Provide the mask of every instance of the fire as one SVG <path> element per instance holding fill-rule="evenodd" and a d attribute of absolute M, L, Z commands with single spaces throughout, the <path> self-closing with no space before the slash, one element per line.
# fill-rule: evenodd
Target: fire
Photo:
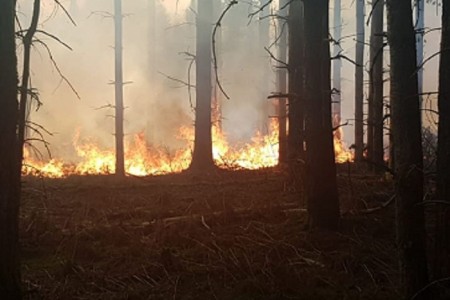
<path fill-rule="evenodd" d="M 158 147 L 148 144 L 143 133 L 137 134 L 125 145 L 125 169 L 128 174 L 138 176 L 158 175 L 181 172 L 189 167 L 192 154 L 194 135 L 194 127 L 183 127 L 179 130 L 178 139 L 183 142 L 184 146 L 176 151 L 171 151 L 163 147 Z M 268 134 L 257 132 L 250 142 L 237 146 L 231 146 L 228 142 L 226 134 L 216 126 L 212 127 L 213 143 L 213 157 L 217 166 L 226 169 L 258 169 L 276 166 L 278 162 L 278 124 L 274 119 L 269 127 Z M 103 149 L 94 142 L 80 139 L 79 133 L 76 133 L 73 139 L 73 146 L 77 155 L 77 163 L 67 163 L 60 159 L 52 159 L 46 162 L 34 159 L 26 148 L 23 173 L 27 175 L 39 175 L 51 178 L 60 178 L 72 175 L 98 175 L 113 174 L 115 170 L 115 154 L 113 150 Z M 337 163 L 353 161 L 353 153 L 347 149 L 341 138 L 342 132 L 338 130 L 334 137 L 334 144 Z"/>
<path fill-rule="evenodd" d="M 135 135 L 132 140 L 127 143 L 125 149 L 125 169 L 128 174 L 136 176 L 161 175 L 161 174 L 178 173 L 188 168 L 191 160 L 194 136 L 194 129 L 190 127 L 181 127 L 178 137 L 186 146 L 174 152 L 162 147 L 156 147 L 147 143 L 143 133 Z M 25 154 L 25 159 L 23 173 L 29 175 L 40 175 L 51 178 L 59 178 L 74 175 L 90 175 L 113 174 L 115 170 L 115 151 L 102 149 L 95 143 L 89 140 L 81 141 L 77 132 L 73 140 L 73 146 L 77 154 L 78 163 L 66 163 L 59 159 L 52 159 L 47 162 L 42 162 L 33 158 L 27 150 Z M 268 136 L 258 132 L 251 142 L 240 147 L 230 147 L 225 134 L 217 127 L 212 127 L 213 141 L 213 157 L 217 166 L 223 168 L 244 169 L 257 169 L 275 166 L 278 161 L 278 131 L 276 122 L 272 122 Z"/>
<path fill-rule="evenodd" d="M 335 159 L 336 163 L 340 163 L 353 162 L 354 160 L 354 152 L 350 151 L 346 145 L 342 140 L 343 134 L 342 128 L 338 128 L 334 133 L 334 143 Z"/>

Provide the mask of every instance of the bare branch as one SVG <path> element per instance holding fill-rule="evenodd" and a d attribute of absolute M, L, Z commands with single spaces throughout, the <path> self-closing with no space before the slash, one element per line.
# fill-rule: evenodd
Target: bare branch
<path fill-rule="evenodd" d="M 216 46 L 216 36 L 218 28 L 220 27 L 223 20 L 228 11 L 235 5 L 239 2 L 235 0 L 232 0 L 227 6 L 221 14 L 218 20 L 214 26 L 212 37 L 212 42 L 213 60 L 216 82 L 220 90 L 224 96 L 228 99 L 230 99 L 230 98 L 224 90 L 219 78 L 218 71 L 217 55 Z"/>

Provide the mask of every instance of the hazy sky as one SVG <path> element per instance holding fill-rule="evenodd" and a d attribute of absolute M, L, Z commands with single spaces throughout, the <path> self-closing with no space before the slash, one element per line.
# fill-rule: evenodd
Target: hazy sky
<path fill-rule="evenodd" d="M 45 49 L 38 46 L 34 49 L 32 67 L 32 82 L 39 90 L 44 105 L 39 112 L 33 114 L 33 119 L 57 134 L 50 139 L 55 152 L 70 156 L 71 138 L 79 129 L 81 136 L 89 136 L 107 146 L 113 146 L 113 120 L 108 116 L 113 112 L 94 110 L 102 105 L 114 103 L 113 87 L 109 84 L 114 76 L 114 55 L 112 47 L 114 41 L 112 20 L 92 12 L 113 12 L 113 0 L 76 0 L 76 6 L 69 0 L 60 1 L 73 11 L 77 26 L 73 27 L 60 9 L 55 11 L 54 0 L 43 0 L 43 14 L 41 20 L 41 28 L 59 37 L 73 48 L 71 52 L 49 38 L 40 36 L 51 47 L 53 57 L 66 77 L 70 80 L 81 96 L 80 101 L 61 80 L 57 71 L 50 61 Z M 158 143 L 173 144 L 178 127 L 192 124 L 192 117 L 185 89 L 156 72 L 160 72 L 186 80 L 188 61 L 180 52 L 195 51 L 195 32 L 192 25 L 193 13 L 188 10 L 191 0 L 167 0 L 156 0 L 158 4 L 156 27 L 149 23 L 149 0 L 123 0 L 124 22 L 124 79 L 133 83 L 125 86 L 126 118 L 125 126 L 127 134 L 131 135 L 145 130 L 148 138 Z M 254 131 L 261 103 L 269 92 L 275 92 L 273 83 L 262 85 L 258 78 L 271 69 L 258 67 L 269 59 L 262 47 L 255 49 L 254 34 L 257 30 L 258 21 L 247 27 L 247 20 L 242 20 L 240 35 L 231 52 L 223 54 L 223 82 L 233 98 L 226 102 L 225 117 L 226 126 L 233 136 L 247 138 Z M 344 62 L 342 76 L 343 119 L 353 119 L 354 87 L 354 65 Z M 343 36 L 352 35 L 355 30 L 355 9 L 353 0 L 343 0 Z M 425 68 L 425 91 L 437 91 L 437 59 L 433 59 Z M 425 58 L 439 50 L 439 31 L 426 35 Z M 440 17 L 433 6 L 427 6 L 426 28 L 440 27 Z M 20 18 L 23 24 L 28 23 L 33 0 L 19 0 Z M 354 57 L 355 39 L 351 37 L 341 43 L 346 55 Z M 352 142 L 353 128 L 349 125 L 345 130 L 345 139 Z M 388 67 L 388 55 L 386 55 L 386 67 Z M 371 11 L 368 5 L 365 11 Z M 390 91 L 386 88 L 385 95 Z"/>

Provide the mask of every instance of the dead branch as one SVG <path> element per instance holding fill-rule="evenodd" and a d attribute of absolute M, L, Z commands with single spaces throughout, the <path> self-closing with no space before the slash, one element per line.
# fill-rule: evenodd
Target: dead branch
<path fill-rule="evenodd" d="M 188 82 L 186 82 L 180 79 L 173 77 L 162 72 L 158 71 L 159 74 L 165 77 L 170 80 L 181 84 L 190 88 L 195 88 L 195 85 L 192 85 Z"/>
<path fill-rule="evenodd" d="M 166 228 L 168 226 L 175 223 L 191 221 L 202 221 L 207 222 L 204 220 L 230 216 L 237 216 L 244 217 L 253 213 L 256 213 L 279 212 L 289 215 L 301 213 L 306 213 L 306 209 L 298 208 L 298 204 L 288 204 L 269 207 L 258 209 L 234 209 L 222 211 L 218 211 L 207 214 L 199 214 L 176 216 L 161 219 L 160 222 L 162 222 Z"/>
<path fill-rule="evenodd" d="M 64 82 L 68 85 L 71 90 L 76 96 L 78 99 L 82 99 L 81 98 L 79 94 L 75 88 L 65 75 L 64 75 L 56 62 L 50 49 L 47 44 L 46 44 L 40 40 L 36 40 L 34 41 L 42 45 L 47 52 L 54 68 L 55 68 L 58 74 Z"/>
<path fill-rule="evenodd" d="M 238 4 L 238 1 L 234 0 L 232 0 L 223 11 L 220 16 L 218 20 L 215 24 L 213 29 L 212 40 L 213 63 L 215 74 L 216 82 L 222 94 L 229 100 L 230 98 L 226 92 L 225 92 L 220 80 L 218 72 L 217 54 L 216 45 L 216 36 L 218 28 L 221 27 L 221 24 L 224 18 L 227 13 L 234 5 Z"/>
<path fill-rule="evenodd" d="M 289 67 L 288 63 L 285 62 L 280 60 L 281 59 L 276 58 L 274 54 L 266 47 L 264 47 L 264 50 L 270 55 L 271 59 L 277 62 L 283 66 L 281 67 L 287 68 L 289 71 Z"/>
<path fill-rule="evenodd" d="M 380 211 L 381 210 L 388 207 L 390 204 L 394 203 L 394 201 L 396 197 L 396 195 L 394 195 L 390 197 L 389 200 L 380 205 L 380 206 L 359 211 L 359 213 L 365 214 L 369 214 Z"/>

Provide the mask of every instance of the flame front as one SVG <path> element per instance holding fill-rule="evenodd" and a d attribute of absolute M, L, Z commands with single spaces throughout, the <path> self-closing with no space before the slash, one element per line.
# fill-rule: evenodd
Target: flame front
<path fill-rule="evenodd" d="M 147 143 L 143 133 L 135 135 L 125 148 L 125 169 L 128 174 L 136 176 L 161 175 L 161 174 L 178 173 L 188 168 L 191 160 L 194 136 L 194 129 L 190 127 L 181 127 L 178 137 L 186 146 L 173 153 L 163 147 L 155 147 Z M 52 159 L 46 163 L 35 159 L 30 155 L 29 151 L 25 151 L 25 157 L 23 173 L 29 175 L 39 175 L 52 178 L 59 178 L 71 175 L 90 175 L 113 174 L 115 170 L 115 151 L 102 149 L 95 143 L 88 141 L 80 141 L 78 132 L 72 141 L 78 157 L 78 163 L 66 163 L 59 159 Z M 240 147 L 230 147 L 225 134 L 216 127 L 213 127 L 213 157 L 217 166 L 229 169 L 260 169 L 277 165 L 278 159 L 278 128 L 276 122 L 271 123 L 268 136 L 258 132 L 251 142 Z"/>
<path fill-rule="evenodd" d="M 148 144 L 143 133 L 135 135 L 132 140 L 128 142 L 125 148 L 125 169 L 128 174 L 138 176 L 158 175 L 181 172 L 189 167 L 192 154 L 194 135 L 194 127 L 182 127 L 179 131 L 178 139 L 186 146 L 174 152 L 162 147 L 156 147 Z M 242 145 L 233 147 L 228 143 L 226 135 L 217 127 L 212 127 L 213 141 L 213 157 L 217 166 L 224 169 L 258 169 L 276 166 L 278 162 L 278 124 L 274 119 L 269 126 L 268 134 L 257 132 L 250 142 Z M 101 149 L 96 143 L 89 141 L 80 141 L 79 133 L 74 135 L 73 144 L 77 154 L 78 163 L 67 163 L 60 159 L 52 159 L 46 162 L 34 159 L 26 148 L 23 173 L 27 175 L 40 175 L 51 178 L 60 178 L 72 175 L 100 175 L 113 174 L 115 170 L 115 154 L 113 150 Z M 337 164 L 353 160 L 353 153 L 347 150 L 341 139 L 342 132 L 334 135 L 334 144 Z"/>

